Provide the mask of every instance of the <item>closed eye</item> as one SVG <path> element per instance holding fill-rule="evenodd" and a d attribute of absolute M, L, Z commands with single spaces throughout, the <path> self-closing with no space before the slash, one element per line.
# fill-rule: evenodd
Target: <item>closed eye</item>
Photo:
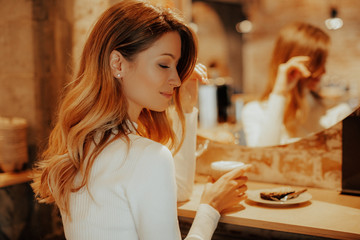
<path fill-rule="evenodd" d="M 171 68 L 169 66 L 160 64 L 158 65 L 162 68 Z"/>

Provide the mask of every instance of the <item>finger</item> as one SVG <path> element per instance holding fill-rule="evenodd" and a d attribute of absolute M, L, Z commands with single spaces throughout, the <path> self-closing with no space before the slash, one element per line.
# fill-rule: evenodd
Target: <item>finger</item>
<path fill-rule="evenodd" d="M 241 176 L 251 168 L 253 166 L 250 164 L 245 164 L 245 165 L 238 167 L 227 173 L 222 176 L 229 179 L 235 179 L 240 177 Z"/>
<path fill-rule="evenodd" d="M 247 177 L 245 176 L 241 176 L 241 177 L 234 179 L 230 180 L 228 183 L 231 189 L 232 190 L 239 189 L 243 186 L 247 186 L 245 184 L 247 181 Z"/>
<path fill-rule="evenodd" d="M 213 177 L 211 176 L 207 176 L 207 182 L 214 183 L 215 182 Z"/>
<path fill-rule="evenodd" d="M 234 190 L 224 196 L 225 202 L 222 203 L 223 207 L 223 209 L 226 209 L 233 206 L 238 204 L 243 200 L 247 199 L 247 194 L 245 192 L 237 191 L 239 190 Z"/>
<path fill-rule="evenodd" d="M 295 56 L 297 57 L 293 57 L 286 63 L 289 64 L 291 66 L 296 66 L 306 78 L 308 76 L 311 74 L 307 68 L 304 64 L 304 63 L 309 61 L 310 59 L 310 57 L 308 56 Z"/>
<path fill-rule="evenodd" d="M 197 68 L 203 72 L 205 72 L 206 74 L 207 70 L 206 66 L 200 63 L 199 62 L 196 66 L 196 68 Z"/>
<path fill-rule="evenodd" d="M 237 195 L 239 196 L 237 197 L 239 202 L 247 199 L 248 197 L 246 193 L 242 193 L 244 194 Z"/>
<path fill-rule="evenodd" d="M 308 77 L 312 74 L 311 73 L 308 69 L 304 64 L 298 64 L 298 69 L 303 77 Z"/>
<path fill-rule="evenodd" d="M 206 76 L 200 79 L 201 84 L 202 84 L 206 85 L 210 83 L 208 77 Z"/>
<path fill-rule="evenodd" d="M 207 70 L 206 66 L 200 63 L 199 63 L 195 66 L 195 70 L 202 74 L 207 74 Z"/>
<path fill-rule="evenodd" d="M 235 194 L 235 198 L 244 197 L 242 196 L 247 196 L 246 192 L 238 190 L 237 190 Z"/>
<path fill-rule="evenodd" d="M 300 74 L 302 78 L 303 77 L 308 77 L 312 74 L 311 73 L 305 65 L 304 63 L 296 62 L 295 63 L 291 63 L 293 64 L 289 67 L 289 73 L 293 75 Z M 295 73 L 297 74 L 294 74 Z"/>
<path fill-rule="evenodd" d="M 294 57 L 293 57 L 288 61 L 289 63 L 294 62 L 306 62 L 310 60 L 310 57 L 308 56 L 296 56 Z"/>
<path fill-rule="evenodd" d="M 243 176 L 243 175 L 239 177 L 234 180 L 242 181 L 246 182 L 248 179 L 248 177 L 247 176 Z"/>
<path fill-rule="evenodd" d="M 207 72 L 201 72 L 200 77 L 198 80 L 199 80 L 201 84 L 208 84 L 209 82 L 207 74 Z"/>
<path fill-rule="evenodd" d="M 201 67 L 196 67 L 193 72 L 191 78 L 192 80 L 199 81 L 203 84 L 208 84 L 207 72 L 200 68 Z"/>
<path fill-rule="evenodd" d="M 247 189 L 247 185 L 244 184 L 238 187 L 232 191 L 234 194 L 234 195 L 238 195 L 242 194 L 246 192 L 248 188 Z"/>
<path fill-rule="evenodd" d="M 209 83 L 207 74 L 207 70 L 206 66 L 200 63 L 199 62 L 196 66 L 196 69 L 201 76 L 201 78 L 199 79 L 202 84 L 207 84 Z"/>
<path fill-rule="evenodd" d="M 229 196 L 229 201 L 227 205 L 230 207 L 239 203 L 244 200 L 248 198 L 246 193 L 237 193 L 239 194 L 235 194 L 231 196 Z"/>
<path fill-rule="evenodd" d="M 237 191 L 240 193 L 243 193 L 247 191 L 248 187 L 247 189 L 247 185 L 241 185 L 238 189 L 237 187 Z"/>
<path fill-rule="evenodd" d="M 202 78 L 202 74 L 200 70 L 196 67 L 192 73 L 191 78 L 191 79 L 196 80 L 197 80 Z"/>
<path fill-rule="evenodd" d="M 240 186 L 244 184 L 248 181 L 248 177 L 246 176 L 241 176 L 233 180 L 237 181 L 237 185 Z"/>

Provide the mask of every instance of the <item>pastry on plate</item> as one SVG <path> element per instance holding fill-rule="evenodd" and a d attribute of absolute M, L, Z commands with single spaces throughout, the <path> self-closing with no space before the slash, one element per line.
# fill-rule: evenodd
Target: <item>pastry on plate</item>
<path fill-rule="evenodd" d="M 294 189 L 290 187 L 281 187 L 277 188 L 271 189 L 261 192 L 260 193 L 260 197 L 263 199 L 267 200 L 278 201 L 288 195 L 292 193 L 295 193 L 295 189 Z"/>

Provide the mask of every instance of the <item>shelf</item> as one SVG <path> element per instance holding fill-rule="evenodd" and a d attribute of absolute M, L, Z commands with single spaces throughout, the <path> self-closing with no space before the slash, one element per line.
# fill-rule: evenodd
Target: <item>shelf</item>
<path fill-rule="evenodd" d="M 26 170 L 24 171 L 18 172 L 4 173 L 0 173 L 0 188 L 27 182 L 31 181 L 31 178 L 32 170 Z"/>

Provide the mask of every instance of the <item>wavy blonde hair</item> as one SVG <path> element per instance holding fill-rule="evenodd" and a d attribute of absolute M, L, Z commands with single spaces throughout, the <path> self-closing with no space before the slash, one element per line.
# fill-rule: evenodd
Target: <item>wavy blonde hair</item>
<path fill-rule="evenodd" d="M 266 88 L 260 100 L 267 100 L 273 89 L 276 79 L 279 65 L 286 62 L 293 57 L 298 56 L 309 56 L 310 60 L 307 64 L 308 69 L 312 73 L 325 66 L 326 61 L 328 54 L 328 49 L 330 41 L 330 37 L 325 32 L 319 28 L 309 24 L 296 22 L 288 25 L 282 28 L 277 38 L 270 63 L 269 76 Z M 296 134 L 296 123 L 304 121 L 307 116 L 307 111 L 305 102 L 303 101 L 305 96 L 305 81 L 298 81 L 298 84 L 291 91 L 285 107 L 284 124 L 290 134 Z M 318 97 L 314 92 L 313 94 L 317 99 Z"/>
<path fill-rule="evenodd" d="M 34 176 L 32 186 L 38 201 L 46 203 L 56 203 L 60 209 L 69 214 L 69 195 L 87 186 L 91 169 L 95 159 L 99 154 L 111 141 L 121 138 L 128 139 L 127 135 L 133 126 L 127 113 L 128 106 L 121 83 L 112 76 L 109 60 L 111 51 L 117 50 L 129 61 L 133 61 L 138 53 L 147 49 L 165 33 L 174 31 L 179 33 L 181 40 L 181 57 L 178 62 L 177 69 L 181 81 L 185 81 L 190 75 L 194 69 L 197 57 L 197 45 L 195 36 L 179 14 L 170 9 L 151 5 L 145 2 L 133 0 L 124 0 L 105 11 L 99 19 L 90 34 L 84 47 L 78 72 L 73 81 L 67 86 L 65 94 L 59 109 L 55 127 L 51 132 L 47 148 L 43 153 L 41 159 L 34 167 Z M 171 149 L 178 149 L 182 141 L 177 142 L 169 120 L 165 112 L 156 112 L 149 109 L 143 109 L 138 120 L 138 134 L 163 144 L 167 144 Z M 179 97 L 179 87 L 174 92 L 174 105 L 184 128 L 184 118 Z M 83 178 L 79 186 L 74 186 L 74 179 L 79 171 L 83 172 Z M 90 150 L 90 146 L 94 144 L 95 148 Z M 95 143 L 95 136 L 100 137 Z M 116 135 L 110 140 L 110 135 Z"/>

